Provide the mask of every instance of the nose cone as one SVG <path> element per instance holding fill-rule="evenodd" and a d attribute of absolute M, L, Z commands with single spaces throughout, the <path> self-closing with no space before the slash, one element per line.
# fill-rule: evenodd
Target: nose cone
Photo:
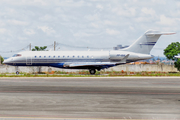
<path fill-rule="evenodd" d="M 3 64 L 10 64 L 12 61 L 9 59 L 7 59 L 3 61 Z"/>
<path fill-rule="evenodd" d="M 4 59 L 3 64 L 7 64 L 8 62 L 9 61 L 5 60 Z"/>

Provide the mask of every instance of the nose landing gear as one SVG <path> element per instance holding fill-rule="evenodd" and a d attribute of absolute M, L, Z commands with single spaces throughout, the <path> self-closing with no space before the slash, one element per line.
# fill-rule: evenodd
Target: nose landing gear
<path fill-rule="evenodd" d="M 94 69 L 90 69 L 89 71 L 91 75 L 94 75 L 96 72 L 96 70 Z"/>
<path fill-rule="evenodd" d="M 17 76 L 19 73 L 19 71 L 16 71 Z"/>
<path fill-rule="evenodd" d="M 18 75 L 19 74 L 18 67 L 17 65 L 16 67 L 16 74 Z"/>

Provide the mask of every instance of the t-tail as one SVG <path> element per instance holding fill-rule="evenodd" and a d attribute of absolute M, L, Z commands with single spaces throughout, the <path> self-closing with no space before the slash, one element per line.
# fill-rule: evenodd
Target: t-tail
<path fill-rule="evenodd" d="M 150 52 L 162 34 L 163 35 L 167 35 L 176 34 L 172 32 L 161 32 L 153 30 L 148 30 L 148 31 L 134 42 L 133 44 L 126 48 L 122 49 L 123 51 L 127 51 L 139 53 L 146 54 L 150 54 Z"/>

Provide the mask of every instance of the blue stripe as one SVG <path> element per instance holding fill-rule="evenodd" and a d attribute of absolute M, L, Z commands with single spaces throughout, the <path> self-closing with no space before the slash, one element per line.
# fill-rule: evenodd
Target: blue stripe
<path fill-rule="evenodd" d="M 13 64 L 14 63 L 8 65 L 17 66 L 48 66 L 60 68 L 71 69 L 87 69 L 91 68 L 102 69 L 112 67 L 117 65 L 107 65 L 109 64 L 105 65 L 101 65 L 87 66 L 73 67 L 66 67 L 62 66 L 65 64 L 63 63 L 51 63 L 53 64 L 45 63 L 32 63 L 32 65 L 28 65 L 25 63 L 19 63 Z"/>
<path fill-rule="evenodd" d="M 139 44 L 142 45 L 156 45 L 154 44 Z"/>

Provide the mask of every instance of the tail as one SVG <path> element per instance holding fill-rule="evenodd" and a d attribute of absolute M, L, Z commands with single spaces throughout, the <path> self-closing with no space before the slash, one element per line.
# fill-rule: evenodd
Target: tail
<path fill-rule="evenodd" d="M 139 53 L 146 54 L 150 54 L 150 52 L 162 34 L 163 35 L 167 35 L 176 34 L 171 32 L 166 33 L 153 30 L 147 30 L 149 31 L 145 32 L 145 34 L 136 40 L 133 44 L 126 48 L 122 49 L 123 51 L 127 51 Z"/>

